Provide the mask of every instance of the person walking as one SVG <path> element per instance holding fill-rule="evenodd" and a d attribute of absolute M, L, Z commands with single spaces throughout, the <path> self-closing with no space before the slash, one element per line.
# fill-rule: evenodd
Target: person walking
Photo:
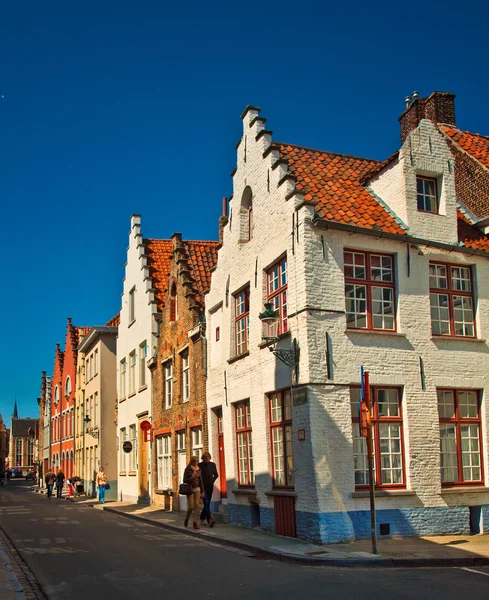
<path fill-rule="evenodd" d="M 105 501 L 105 493 L 108 479 L 103 467 L 100 467 L 96 477 L 96 487 L 98 491 L 98 496 L 99 502 L 104 503 Z"/>
<path fill-rule="evenodd" d="M 53 468 L 49 469 L 45 476 L 45 481 L 47 489 L 47 498 L 51 500 L 53 489 L 54 483 L 56 479 L 56 476 Z"/>
<path fill-rule="evenodd" d="M 206 520 L 211 528 L 215 525 L 215 521 L 212 517 L 210 507 L 214 487 L 214 483 L 218 478 L 218 474 L 216 464 L 211 461 L 211 454 L 208 452 L 204 452 L 202 456 L 202 462 L 198 465 L 201 471 L 204 488 L 203 508 L 200 517 L 201 525 L 206 526 Z"/>
<path fill-rule="evenodd" d="M 190 515 L 193 514 L 193 529 L 199 529 L 198 520 L 200 501 L 204 496 L 204 488 L 201 471 L 198 465 L 198 456 L 192 456 L 190 462 L 184 471 L 183 482 L 190 485 L 192 492 L 187 496 L 188 500 L 188 506 L 184 522 L 184 526 L 187 527 Z"/>
<path fill-rule="evenodd" d="M 56 483 L 57 499 L 61 499 L 62 497 L 62 493 L 65 477 L 64 473 L 60 468 L 56 476 Z"/>

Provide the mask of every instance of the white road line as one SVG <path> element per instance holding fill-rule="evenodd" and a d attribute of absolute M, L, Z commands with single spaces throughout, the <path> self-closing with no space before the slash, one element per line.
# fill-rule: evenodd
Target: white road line
<path fill-rule="evenodd" d="M 461 570 L 463 570 L 479 574 L 486 576 L 489 576 L 489 573 L 488 573 L 474 569 L 469 568 L 465 567 L 460 567 Z"/>

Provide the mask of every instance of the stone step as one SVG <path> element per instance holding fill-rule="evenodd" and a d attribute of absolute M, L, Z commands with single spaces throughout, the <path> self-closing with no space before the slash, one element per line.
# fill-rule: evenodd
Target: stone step
<path fill-rule="evenodd" d="M 225 524 L 229 522 L 228 519 L 228 515 L 220 512 L 213 512 L 211 517 L 215 520 L 216 524 Z"/>

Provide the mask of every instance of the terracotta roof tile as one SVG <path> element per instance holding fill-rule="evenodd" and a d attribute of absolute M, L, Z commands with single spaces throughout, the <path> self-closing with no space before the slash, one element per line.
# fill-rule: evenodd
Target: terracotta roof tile
<path fill-rule="evenodd" d="M 219 242 L 211 241 L 183 241 L 189 257 L 189 264 L 192 269 L 192 275 L 196 283 L 197 290 L 201 296 L 210 289 L 211 269 L 217 264 L 217 255 L 219 246 Z"/>
<path fill-rule="evenodd" d="M 361 183 L 364 176 L 374 168 L 382 164 L 374 160 L 320 151 L 289 144 L 273 144 L 279 146 L 280 158 L 287 160 L 290 174 L 296 177 L 296 188 L 303 193 L 306 200 L 312 200 L 315 204 L 318 215 L 323 219 L 392 233 L 405 234 L 404 229 L 384 207 L 380 205 Z"/>
<path fill-rule="evenodd" d="M 117 313 L 114 317 L 109 320 L 105 325 L 107 327 L 118 327 L 120 323 L 120 313 Z"/>
<path fill-rule="evenodd" d="M 468 219 L 458 210 L 458 237 L 462 244 L 467 247 L 485 251 L 489 251 L 489 236 L 486 235 L 481 231 L 472 225 Z"/>
<path fill-rule="evenodd" d="M 165 302 L 165 291 L 168 285 L 168 276 L 170 269 L 170 261 L 173 250 L 172 240 L 145 239 L 146 252 L 148 259 L 148 264 L 153 282 L 153 287 L 155 291 L 155 296 L 159 310 L 161 310 Z"/>
<path fill-rule="evenodd" d="M 487 168 L 489 168 L 489 137 L 460 130 L 453 126 L 445 125 L 441 125 L 440 128 L 449 138 L 463 150 L 469 154 Z"/>

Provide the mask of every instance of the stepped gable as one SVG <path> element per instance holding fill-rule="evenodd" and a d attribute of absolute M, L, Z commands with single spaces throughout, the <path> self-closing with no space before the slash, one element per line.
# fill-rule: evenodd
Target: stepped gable
<path fill-rule="evenodd" d="M 152 286 L 159 311 L 161 311 L 166 299 L 166 292 L 168 285 L 168 277 L 170 269 L 170 262 L 173 249 L 172 240 L 145 239 L 144 243 L 146 250 L 147 264 L 152 281 Z"/>
<path fill-rule="evenodd" d="M 311 149 L 295 145 L 274 142 L 273 146 L 278 147 L 281 159 L 287 162 L 289 175 L 296 179 L 295 187 L 298 192 L 303 194 L 305 200 L 314 203 L 316 212 L 322 219 L 392 233 L 403 234 L 407 233 L 395 219 L 368 191 L 361 183 L 364 177 L 376 167 L 383 165 L 379 161 Z"/>
<path fill-rule="evenodd" d="M 118 327 L 120 324 L 120 313 L 117 313 L 114 317 L 109 320 L 105 325 L 105 327 Z"/>
<path fill-rule="evenodd" d="M 191 269 L 192 278 L 195 283 L 196 301 L 203 302 L 203 295 L 210 289 L 211 277 L 211 271 L 217 262 L 218 249 L 220 246 L 219 242 L 211 241 L 184 241 L 183 243 L 186 249 L 188 258 L 188 263 Z"/>

